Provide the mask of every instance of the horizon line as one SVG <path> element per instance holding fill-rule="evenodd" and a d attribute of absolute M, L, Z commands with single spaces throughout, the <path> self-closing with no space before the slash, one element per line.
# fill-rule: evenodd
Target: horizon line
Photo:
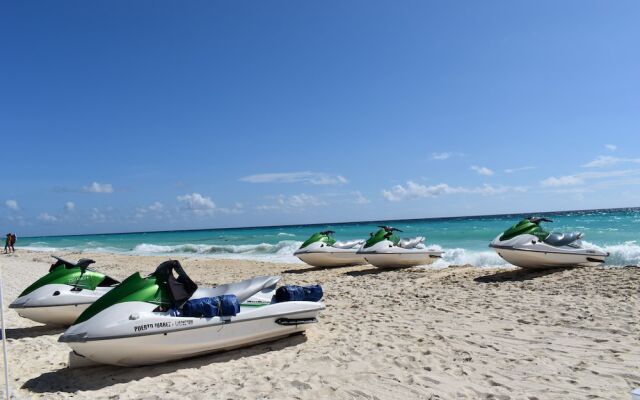
<path fill-rule="evenodd" d="M 185 229 L 171 230 L 141 231 L 123 232 L 93 233 L 78 234 L 22 236 L 27 239 L 34 238 L 69 237 L 82 236 L 115 235 L 130 235 L 152 233 L 191 232 L 230 230 L 253 229 L 281 228 L 307 226 L 321 226 L 338 225 L 361 224 L 388 222 L 415 221 L 423 221 L 427 220 L 432 221 L 477 218 L 486 218 L 512 216 L 530 215 L 539 214 L 556 214 L 572 212 L 607 211 L 611 211 L 635 209 L 640 209 L 640 207 L 616 207 L 612 208 L 606 208 L 567 210 L 524 212 L 519 212 L 496 214 L 469 215 L 442 217 L 412 218 L 390 219 L 379 219 L 360 221 L 326 222 L 321 223 L 299 224 L 267 225 L 215 228 Z"/>

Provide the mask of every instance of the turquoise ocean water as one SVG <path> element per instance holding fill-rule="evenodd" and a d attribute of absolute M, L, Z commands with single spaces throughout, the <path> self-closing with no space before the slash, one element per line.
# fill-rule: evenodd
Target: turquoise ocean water
<path fill-rule="evenodd" d="M 403 230 L 402 237 L 427 236 L 426 244 L 440 247 L 446 252 L 438 265 L 469 264 L 480 266 L 493 266 L 506 264 L 487 245 L 497 235 L 529 214 L 405 220 L 288 226 L 178 231 L 61 236 L 19 238 L 18 246 L 53 253 L 63 250 L 108 252 L 149 255 L 194 255 L 221 258 L 245 258 L 258 260 L 288 262 L 299 262 L 292 254 L 313 232 L 329 229 L 334 230 L 337 241 L 364 238 L 377 229 L 376 225 L 391 225 Z M 598 246 L 611 253 L 607 264 L 615 266 L 640 264 L 640 208 L 538 213 L 534 215 L 550 217 L 555 222 L 544 225 L 549 231 L 580 231 L 585 233 L 584 244 Z"/>

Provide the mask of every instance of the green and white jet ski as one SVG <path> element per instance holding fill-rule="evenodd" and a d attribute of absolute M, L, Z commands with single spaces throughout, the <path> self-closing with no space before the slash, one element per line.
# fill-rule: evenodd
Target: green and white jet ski
<path fill-rule="evenodd" d="M 57 261 L 51 265 L 48 273 L 25 289 L 14 302 L 10 304 L 9 308 L 15 309 L 19 315 L 37 322 L 53 325 L 70 325 L 85 310 L 94 302 L 117 285 L 119 281 L 87 267 L 95 261 L 88 259 L 80 259 L 75 263 L 53 256 Z"/>
<path fill-rule="evenodd" d="M 382 228 L 372 235 L 358 251 L 357 254 L 363 256 L 367 262 L 379 268 L 399 268 L 430 264 L 442 257 L 443 251 L 427 248 L 424 244 L 425 237 L 419 237 L 408 239 L 401 239 L 393 233 L 403 231 L 389 226 L 378 226 Z"/>
<path fill-rule="evenodd" d="M 331 236 L 336 232 L 329 230 L 321 232 L 315 233 L 301 245 L 299 249 L 294 252 L 294 255 L 307 264 L 318 267 L 340 267 L 347 266 L 362 265 L 367 263 L 363 256 L 357 253 L 358 249 L 362 246 L 365 240 L 355 240 L 344 242 L 338 242 Z"/>
<path fill-rule="evenodd" d="M 598 249 L 585 248 L 581 241 L 583 234 L 579 232 L 563 233 L 545 231 L 540 225 L 541 222 L 553 222 L 548 218 L 530 217 L 524 219 L 496 237 L 489 245 L 506 261 L 521 268 L 538 269 L 578 266 L 598 266 L 604 263 L 608 253 Z"/>
<path fill-rule="evenodd" d="M 292 301 L 269 304 L 247 306 L 246 301 L 262 291 L 271 290 L 280 277 L 257 277 L 240 282 L 211 288 L 199 288 L 186 274 L 177 261 L 169 261 L 161 264 L 153 274 L 143 278 L 139 273 L 133 274 L 87 309 L 58 340 L 70 346 L 73 351 L 71 359 L 79 357 L 97 363 L 121 366 L 139 366 L 186 358 L 213 352 L 231 349 L 261 342 L 273 340 L 306 330 L 310 323 L 316 322 L 317 315 L 325 307 L 322 303 L 311 301 Z M 186 302 L 206 298 L 211 301 L 218 301 L 219 309 L 223 311 L 221 296 L 231 294 L 234 304 L 242 303 L 238 310 L 207 316 L 192 317 L 184 311 Z"/>

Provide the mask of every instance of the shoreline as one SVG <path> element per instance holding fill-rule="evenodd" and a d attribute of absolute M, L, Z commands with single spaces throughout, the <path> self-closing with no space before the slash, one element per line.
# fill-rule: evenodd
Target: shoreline
<path fill-rule="evenodd" d="M 16 248 L 20 252 L 31 252 L 37 254 L 75 254 L 79 255 L 88 254 L 141 257 L 162 257 L 166 259 L 189 258 L 209 260 L 230 261 L 228 260 L 263 262 L 278 264 L 308 265 L 293 255 L 293 250 L 288 254 L 264 254 L 228 253 L 184 252 L 137 252 L 133 250 L 123 251 L 104 249 L 86 249 L 88 250 L 65 248 L 41 248 L 25 246 Z M 418 267 L 428 269 L 439 269 L 463 266 L 485 269 L 518 269 L 518 267 L 510 264 L 501 258 L 492 250 L 481 251 L 477 250 L 469 250 L 461 248 L 444 248 L 437 246 L 445 252 L 444 257 L 432 264 Z M 633 263 L 638 256 L 634 256 L 634 261 L 615 264 L 604 263 L 600 268 L 614 268 L 639 267 L 640 263 Z M 470 262 L 473 258 L 484 259 L 491 259 L 493 264 Z M 449 256 L 448 252 L 452 253 L 452 261 L 445 260 Z M 173 247 L 162 245 L 151 245 L 161 247 Z M 461 258 L 457 253 L 463 251 Z"/>
<path fill-rule="evenodd" d="M 65 368 L 69 347 L 56 341 L 62 329 L 46 327 L 22 318 L 6 306 L 29 284 L 46 273 L 52 260 L 48 254 L 20 250 L 14 255 L 1 257 L 12 392 L 20 398 L 132 398 L 204 399 L 214 397 L 237 399 L 395 398 L 422 399 L 583 399 L 589 397 L 597 399 L 628 398 L 630 389 L 640 386 L 640 338 L 637 333 L 637 321 L 640 304 L 640 268 L 586 268 L 531 272 L 502 268 L 479 268 L 467 266 L 397 270 L 380 270 L 367 266 L 323 269 L 300 264 L 260 261 L 174 256 L 197 284 L 206 285 L 235 281 L 257 275 L 282 275 L 284 284 L 322 284 L 327 308 L 305 335 L 218 354 L 142 368 L 99 367 L 75 370 Z M 168 257 L 82 252 L 60 252 L 55 255 L 72 260 L 86 256 L 97 261 L 91 266 L 120 280 L 134 272 L 150 273 Z"/>

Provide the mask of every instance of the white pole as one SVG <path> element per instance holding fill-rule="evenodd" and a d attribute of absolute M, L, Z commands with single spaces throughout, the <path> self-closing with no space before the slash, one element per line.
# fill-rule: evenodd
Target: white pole
<path fill-rule="evenodd" d="M 2 289 L 3 283 L 1 274 L 2 272 L 2 268 L 0 268 L 0 315 L 1 325 L 2 343 L 4 358 L 5 383 L 6 385 L 6 399 L 9 400 L 10 398 L 9 374 L 8 365 L 8 360 L 6 342 L 6 338 L 5 323 L 4 314 L 3 293 Z"/>

